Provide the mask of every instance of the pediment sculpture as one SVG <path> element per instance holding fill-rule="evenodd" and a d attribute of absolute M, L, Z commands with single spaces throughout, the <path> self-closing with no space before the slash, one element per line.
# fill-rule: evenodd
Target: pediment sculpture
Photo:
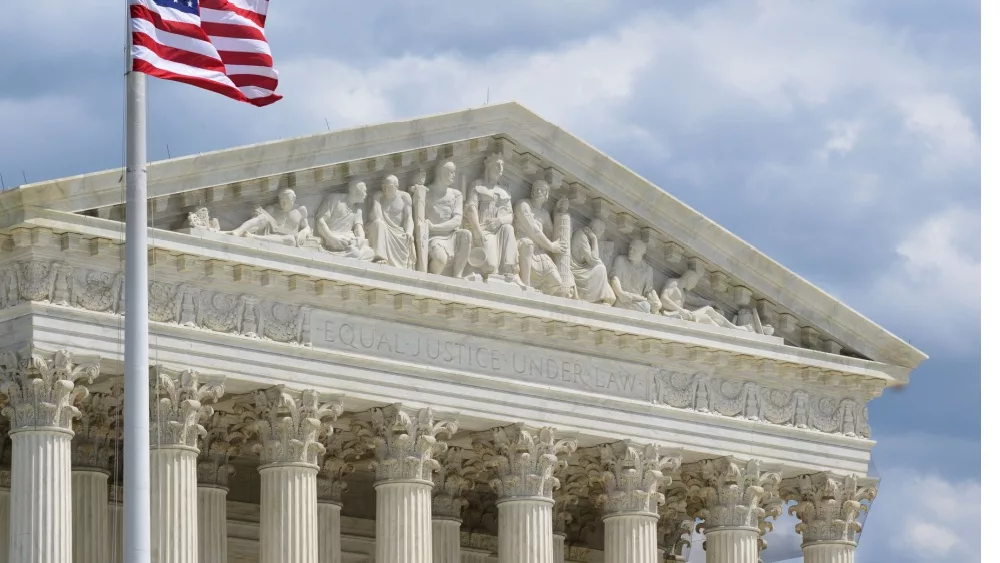
<path fill-rule="evenodd" d="M 529 196 L 512 205 L 511 193 L 503 184 L 504 158 L 498 153 L 486 157 L 483 177 L 466 190 L 455 187 L 458 168 L 452 159 L 443 159 L 435 163 L 433 181 L 428 185 L 426 171 L 417 169 L 407 190 L 401 190 L 399 177 L 391 173 L 382 178 L 381 189 L 372 195 L 366 223 L 367 184 L 358 177 L 350 178 L 347 189 L 326 194 L 314 215 L 314 231 L 305 206 L 296 206 L 296 193 L 290 189 L 280 190 L 277 203 L 266 208 L 256 207 L 251 217 L 232 231 L 219 231 L 219 220 L 211 218 L 205 206 L 189 214 L 188 223 L 192 229 L 272 242 L 400 268 L 467 279 L 498 280 L 552 295 L 729 329 L 771 335 L 775 329 L 762 323 L 754 308 L 739 309 L 730 321 L 717 305 L 692 294 L 704 272 L 692 267 L 678 277 L 669 278 L 660 292 L 656 291 L 654 270 L 645 260 L 647 245 L 640 237 L 631 240 L 626 253 L 615 257 L 609 269 L 601 257 L 601 241 L 607 226 L 600 216 L 593 217 L 586 226 L 573 229 L 569 199 L 563 194 L 548 208 L 552 186 L 544 178 L 532 181 Z"/>

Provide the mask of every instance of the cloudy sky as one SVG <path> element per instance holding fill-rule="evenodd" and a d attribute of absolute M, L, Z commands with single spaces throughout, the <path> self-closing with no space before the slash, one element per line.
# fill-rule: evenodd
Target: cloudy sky
<path fill-rule="evenodd" d="M 972 0 L 830 0 L 741 0 L 706 2 L 579 0 L 434 1 L 402 0 L 379 2 L 273 0 L 267 27 L 286 99 L 266 109 L 251 108 L 194 88 L 151 81 L 151 159 L 181 155 L 316 132 L 460 109 L 513 99 L 599 148 L 932 356 L 903 391 L 889 391 L 871 405 L 876 471 L 885 479 L 861 539 L 859 562 L 979 560 L 980 468 L 980 157 L 979 2 Z M 8 6 L 0 20 L 0 171 L 7 186 L 122 165 L 123 2 L 33 0 Z M 771 541 L 770 561 L 794 557 L 798 548 L 786 514 Z"/>

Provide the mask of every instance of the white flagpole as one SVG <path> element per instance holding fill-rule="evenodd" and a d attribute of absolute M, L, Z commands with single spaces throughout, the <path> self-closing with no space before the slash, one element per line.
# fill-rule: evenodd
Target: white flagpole
<path fill-rule="evenodd" d="M 131 44 L 129 39 L 126 100 L 127 127 L 126 132 L 126 222 L 125 294 L 124 461 L 124 563 L 150 563 L 150 478 L 149 379 L 147 255 L 147 165 L 146 142 L 146 76 L 142 73 L 132 71 Z"/>

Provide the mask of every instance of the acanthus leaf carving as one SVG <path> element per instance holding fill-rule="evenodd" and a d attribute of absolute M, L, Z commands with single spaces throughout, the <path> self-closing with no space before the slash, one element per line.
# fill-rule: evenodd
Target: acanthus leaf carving
<path fill-rule="evenodd" d="M 668 561 L 673 560 L 683 560 L 684 549 L 691 546 L 690 538 L 694 531 L 694 520 L 687 512 L 687 492 L 685 487 L 681 485 L 667 488 L 664 493 L 665 501 L 659 508 L 660 519 L 658 524 L 657 537 L 658 548 L 663 549 Z"/>
<path fill-rule="evenodd" d="M 75 404 L 87 397 L 89 393 L 87 388 L 77 382 L 92 383 L 99 372 L 99 363 L 76 363 L 71 353 L 65 350 L 48 353 L 32 348 L 26 348 L 17 352 L 9 351 L 0 354 L 0 392 L 7 396 L 7 402 L 1 412 L 11 421 L 11 432 L 33 429 L 58 429 L 71 432 L 73 420 L 81 415 L 80 411 Z"/>
<path fill-rule="evenodd" d="M 197 448 L 198 439 L 206 435 L 206 431 L 201 422 L 211 418 L 215 410 L 205 403 L 216 402 L 224 393 L 224 384 L 202 383 L 200 374 L 193 370 L 174 371 L 159 366 L 150 370 L 150 380 L 151 390 L 155 399 L 152 403 L 151 447 L 182 447 Z"/>
<path fill-rule="evenodd" d="M 347 488 L 346 477 L 355 471 L 355 461 L 362 457 L 364 450 L 360 443 L 341 428 L 333 428 L 326 435 L 324 442 L 325 452 L 323 456 L 317 481 L 318 496 L 321 501 L 341 504 L 342 496 Z"/>
<path fill-rule="evenodd" d="M 765 521 L 767 517 L 776 518 L 782 509 L 777 487 L 782 479 L 779 472 L 762 470 L 760 460 L 741 461 L 731 457 L 722 457 L 685 465 L 682 469 L 683 479 L 688 488 L 688 505 L 695 516 L 705 521 L 698 526 L 708 531 L 717 528 L 752 528 L 761 533 L 770 528 L 770 522 Z"/>
<path fill-rule="evenodd" d="M 228 488 L 230 477 L 235 474 L 235 469 L 231 462 L 232 458 L 241 454 L 250 437 L 246 431 L 241 426 L 237 417 L 232 413 L 215 411 L 209 418 L 205 426 L 206 432 L 201 444 L 197 465 L 198 481 L 199 485 L 207 485 L 222 488 Z"/>
<path fill-rule="evenodd" d="M 599 446 L 597 454 L 599 458 L 599 473 L 593 477 L 593 484 L 601 484 L 602 492 L 597 498 L 598 505 L 603 507 L 606 516 L 629 513 L 657 514 L 658 506 L 666 501 L 663 493 L 659 490 L 661 486 L 669 486 L 672 481 L 668 474 L 680 467 L 680 457 L 675 455 L 663 455 L 657 446 L 650 444 L 640 445 L 627 440 Z"/>
<path fill-rule="evenodd" d="M 375 473 L 376 483 L 383 481 L 424 481 L 432 484 L 432 474 L 441 467 L 434 456 L 448 447 L 446 443 L 438 441 L 438 436 L 451 437 L 457 430 L 457 422 L 450 417 L 439 421 L 431 409 L 408 407 L 398 403 L 384 407 L 370 409 L 368 421 L 359 420 L 352 423 L 352 429 L 365 446 L 374 452 L 375 458 L 372 463 Z"/>
<path fill-rule="evenodd" d="M 342 397 L 322 397 L 314 390 L 294 391 L 280 385 L 264 390 L 258 390 L 236 401 L 235 410 L 242 418 L 244 427 L 259 439 L 252 449 L 259 454 L 262 465 L 277 464 L 304 464 L 318 467 L 319 458 L 327 451 L 321 440 L 333 430 L 333 424 L 343 411 Z"/>
<path fill-rule="evenodd" d="M 794 530 L 802 535 L 803 545 L 820 542 L 846 542 L 855 543 L 862 527 L 858 519 L 878 493 L 873 479 L 865 483 L 856 475 L 840 476 L 829 473 L 819 473 L 799 477 L 784 484 L 781 489 L 781 495 L 784 500 L 797 502 L 788 508 L 788 513 L 798 517 L 799 521 Z"/>
<path fill-rule="evenodd" d="M 110 472 L 112 461 L 123 436 L 122 422 L 124 391 L 122 383 L 118 381 L 109 392 L 91 393 L 81 401 L 81 416 L 75 428 L 72 443 L 72 467 L 91 468 Z"/>
<path fill-rule="evenodd" d="M 557 439 L 555 429 L 550 427 L 535 429 L 523 424 L 506 425 L 478 435 L 472 443 L 484 460 L 485 467 L 493 472 L 494 477 L 489 484 L 501 500 L 523 498 L 537 498 L 552 499 L 554 489 L 559 488 L 559 482 L 555 475 L 556 470 L 567 466 L 567 461 L 559 457 L 576 451 L 576 441 L 572 439 Z"/>
<path fill-rule="evenodd" d="M 440 468 L 433 476 L 434 487 L 432 499 L 432 512 L 435 517 L 449 518 L 457 520 L 462 520 L 462 511 L 469 505 L 469 501 L 466 497 L 468 492 L 475 486 L 476 479 L 484 470 L 483 463 L 476 457 L 466 458 L 464 449 L 456 447 L 448 447 L 438 458 Z"/>

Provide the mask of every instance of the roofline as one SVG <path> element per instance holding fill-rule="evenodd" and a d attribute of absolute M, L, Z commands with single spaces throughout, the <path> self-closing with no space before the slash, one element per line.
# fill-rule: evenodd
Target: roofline
<path fill-rule="evenodd" d="M 415 144 L 431 146 L 496 135 L 506 136 L 592 186 L 614 185 L 618 191 L 616 202 L 693 250 L 787 308 L 813 326 L 828 333 L 875 360 L 915 370 L 927 355 L 788 269 L 748 243 L 594 147 L 513 101 L 428 116 L 315 134 L 198 154 L 150 163 L 148 170 L 150 197 L 265 178 L 413 149 Z M 121 203 L 124 169 L 119 168 L 29 184 L 0 193 L 0 228 L 17 223 L 28 206 L 73 212 Z"/>

